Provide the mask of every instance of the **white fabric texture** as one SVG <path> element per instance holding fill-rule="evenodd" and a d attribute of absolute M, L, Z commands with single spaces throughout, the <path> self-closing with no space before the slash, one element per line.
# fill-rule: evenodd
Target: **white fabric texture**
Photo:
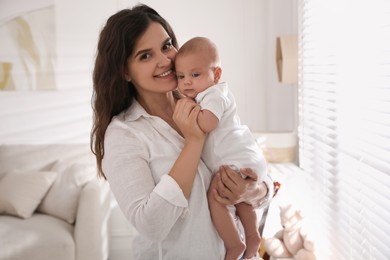
<path fill-rule="evenodd" d="M 74 227 L 68 223 L 57 218 L 42 214 L 36 213 L 27 219 L 22 219 L 4 215 L 0 216 L 0 259 L 5 260 L 24 260 L 28 259 L 51 260 L 70 260 L 74 259 L 75 251 L 75 244 L 73 238 L 73 233 Z M 83 258 L 86 259 L 99 259 L 97 258 Z"/>
<path fill-rule="evenodd" d="M 16 170 L 8 173 L 0 180 L 0 213 L 4 213 L 16 216 L 22 218 L 29 218 L 34 212 L 53 183 L 57 175 L 57 173 L 53 171 L 20 171 Z"/>
<path fill-rule="evenodd" d="M 76 259 L 85 260 L 107 260 L 109 248 L 109 230 L 110 202 L 112 198 L 108 183 L 96 178 L 96 160 L 90 149 L 89 144 L 53 144 L 31 145 L 0 145 L 0 183 L 7 172 L 14 173 L 12 169 L 19 169 L 19 171 L 51 170 L 55 162 L 61 159 L 64 169 L 75 164 L 88 165 L 87 169 L 93 168 L 93 178 L 82 187 L 77 204 L 77 218 L 73 225 L 57 217 L 35 211 L 31 217 L 24 219 L 7 215 L 0 215 L 0 260 L 10 259 L 15 260 L 27 259 L 36 260 L 72 260 Z M 69 196 L 63 192 L 60 201 L 68 200 Z M 18 185 L 15 189 L 24 192 Z M 0 187 L 0 192 L 4 191 Z M 65 161 L 69 162 L 67 166 Z"/>
<path fill-rule="evenodd" d="M 107 182 L 97 179 L 93 179 L 87 183 L 82 190 L 80 196 L 76 225 L 74 231 L 74 238 L 76 245 L 76 259 L 107 260 L 109 253 L 109 244 L 110 240 L 107 235 L 110 233 L 109 224 L 110 211 L 111 209 L 112 195 Z"/>
<path fill-rule="evenodd" d="M 202 110 L 206 109 L 213 113 L 219 120 L 218 126 L 208 134 L 202 154 L 202 159 L 213 172 L 217 172 L 221 165 L 227 165 L 234 166 L 238 168 L 251 168 L 258 174 L 259 182 L 264 181 L 267 175 L 266 162 L 263 154 L 251 132 L 247 126 L 241 124 L 237 111 L 235 100 L 233 95 L 229 89 L 227 83 L 223 82 L 212 86 L 198 94 L 196 98 L 197 103 L 200 105 Z"/>
<path fill-rule="evenodd" d="M 107 129 L 105 137 L 105 153 L 102 164 L 103 169 L 118 204 L 128 220 L 137 230 L 140 234 L 134 240 L 132 249 L 134 259 L 195 259 L 224 259 L 224 249 L 222 241 L 216 232 L 211 219 L 207 201 L 207 191 L 213 175 L 204 163 L 200 162 L 189 200 L 185 198 L 178 184 L 168 174 L 183 147 L 184 139 L 161 118 L 149 115 L 135 99 L 130 108 L 126 111 L 113 118 Z M 268 181 L 269 188 L 273 186 Z"/>
<path fill-rule="evenodd" d="M 129 110 L 113 118 L 106 132 L 105 147 L 105 155 L 103 159 L 103 170 L 108 180 L 118 204 L 131 224 L 136 228 L 139 234 L 134 240 L 133 245 L 134 259 L 223 259 L 224 249 L 222 241 L 217 234 L 211 221 L 206 195 L 212 175 L 204 163 L 200 163 L 191 194 L 187 201 L 177 183 L 167 174 L 176 160 L 183 146 L 184 139 L 161 118 L 148 115 L 138 102 L 134 101 Z"/>
<path fill-rule="evenodd" d="M 94 175 L 93 167 L 86 164 L 78 163 L 72 163 L 66 160 L 58 160 L 50 170 L 57 172 L 58 176 L 39 206 L 37 211 L 60 218 L 71 224 L 73 224 L 75 220 L 79 201 L 80 193 L 83 187 Z"/>
<path fill-rule="evenodd" d="M 20 144 L 16 145 L 4 145 L 0 145 L 0 178 L 6 173 L 15 169 L 22 170 L 50 170 L 54 162 L 60 158 L 63 160 L 68 160 L 74 162 L 80 162 L 82 163 L 89 162 L 94 165 L 96 159 L 92 156 L 92 153 L 88 144 L 54 144 L 32 145 L 24 145 Z"/>

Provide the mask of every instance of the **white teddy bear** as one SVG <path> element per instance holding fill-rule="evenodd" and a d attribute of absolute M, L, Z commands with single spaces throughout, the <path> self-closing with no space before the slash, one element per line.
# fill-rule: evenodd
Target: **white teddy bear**
<path fill-rule="evenodd" d="M 268 254 L 273 257 L 280 258 L 293 258 L 299 260 L 316 260 L 314 242 L 310 237 L 307 229 L 302 224 L 303 216 L 301 211 L 294 209 L 292 205 L 287 205 L 285 206 L 280 206 L 280 212 L 281 222 L 283 229 L 279 231 L 271 238 L 265 239 L 265 248 Z"/>

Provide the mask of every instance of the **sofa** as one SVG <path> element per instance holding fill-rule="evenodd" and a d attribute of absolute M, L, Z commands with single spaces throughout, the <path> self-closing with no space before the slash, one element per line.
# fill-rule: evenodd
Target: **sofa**
<path fill-rule="evenodd" d="M 0 145 L 0 260 L 39 260 L 99 260 L 108 259 L 109 247 L 109 221 L 112 198 L 108 183 L 97 178 L 95 161 L 88 144 L 42 144 L 40 145 Z"/>

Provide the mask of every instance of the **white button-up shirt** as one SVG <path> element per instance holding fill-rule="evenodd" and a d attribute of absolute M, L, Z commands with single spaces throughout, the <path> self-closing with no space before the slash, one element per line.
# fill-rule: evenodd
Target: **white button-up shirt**
<path fill-rule="evenodd" d="M 213 260 L 224 259 L 225 252 L 223 244 L 216 231 L 211 220 L 207 199 L 207 191 L 212 178 L 212 173 L 201 160 L 199 165 L 190 196 L 187 200 L 176 181 L 168 175 L 184 144 L 184 138 L 159 117 L 149 115 L 135 99 L 130 108 L 113 118 L 106 131 L 105 138 L 105 151 L 102 163 L 103 169 L 117 202 L 126 217 L 139 233 L 138 237 L 133 240 L 134 259 L 200 260 Z"/>
<path fill-rule="evenodd" d="M 207 200 L 207 190 L 211 181 L 212 175 L 208 168 L 201 162 L 198 169 L 188 201 L 177 183 L 168 174 L 182 149 L 184 144 L 184 139 L 161 118 L 149 115 L 135 99 L 132 106 L 126 111 L 113 118 L 106 131 L 105 140 L 105 152 L 102 164 L 103 169 L 117 202 L 126 217 L 139 233 L 132 246 L 135 259 L 175 259 L 179 260 L 190 259 L 207 259 L 214 260 L 223 259 L 224 249 L 222 241 L 219 237 L 211 221 Z"/>

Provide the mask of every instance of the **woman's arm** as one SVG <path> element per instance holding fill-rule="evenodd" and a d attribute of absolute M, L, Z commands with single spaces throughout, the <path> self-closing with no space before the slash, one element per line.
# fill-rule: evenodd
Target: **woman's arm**
<path fill-rule="evenodd" d="M 218 180 L 218 189 L 213 191 L 215 196 L 216 200 L 221 203 L 227 205 L 238 204 L 236 203 L 244 202 L 249 204 L 256 208 L 262 207 L 267 204 L 267 203 L 273 195 L 273 183 L 271 178 L 267 174 L 267 177 L 263 182 L 259 183 L 257 181 L 257 175 L 252 170 L 248 169 L 240 169 L 241 173 L 247 176 L 249 178 L 244 179 L 233 170 L 229 167 L 225 166 L 221 166 L 219 171 L 216 177 Z"/>
<path fill-rule="evenodd" d="M 194 179 L 196 174 L 205 137 L 204 133 L 197 126 L 196 119 L 199 108 L 186 102 L 179 102 L 178 109 L 182 109 L 183 113 L 176 112 L 175 121 L 183 134 L 185 141 L 183 148 L 176 159 L 172 158 L 174 162 L 172 167 L 167 175 L 163 175 L 157 185 L 153 178 L 149 162 L 150 157 L 148 147 L 138 139 L 136 134 L 129 131 L 123 123 L 118 121 L 111 123 L 106 132 L 105 147 L 105 155 L 103 159 L 103 168 L 119 206 L 129 221 L 136 228 L 138 232 L 152 240 L 161 240 L 165 238 L 178 219 L 184 214 L 188 205 L 187 199 L 191 192 Z"/>
<path fill-rule="evenodd" d="M 169 174 L 177 183 L 182 190 L 185 197 L 188 198 L 190 194 L 200 160 L 203 147 L 206 135 L 200 128 L 197 122 L 197 118 L 201 108 L 191 99 L 187 98 L 183 98 L 178 100 L 174 110 L 173 119 L 182 133 L 185 139 L 184 146 L 178 158 L 174 164 Z"/>
<path fill-rule="evenodd" d="M 135 133 L 131 133 L 120 123 L 115 122 L 107 128 L 105 143 L 105 153 L 102 166 L 113 193 L 122 211 L 128 220 L 137 230 L 141 234 L 152 240 L 161 240 L 165 238 L 170 231 L 172 227 L 188 207 L 188 203 L 181 190 L 173 179 L 167 175 L 163 175 L 157 185 L 153 177 L 149 163 L 150 154 L 144 143 L 137 138 Z"/>

